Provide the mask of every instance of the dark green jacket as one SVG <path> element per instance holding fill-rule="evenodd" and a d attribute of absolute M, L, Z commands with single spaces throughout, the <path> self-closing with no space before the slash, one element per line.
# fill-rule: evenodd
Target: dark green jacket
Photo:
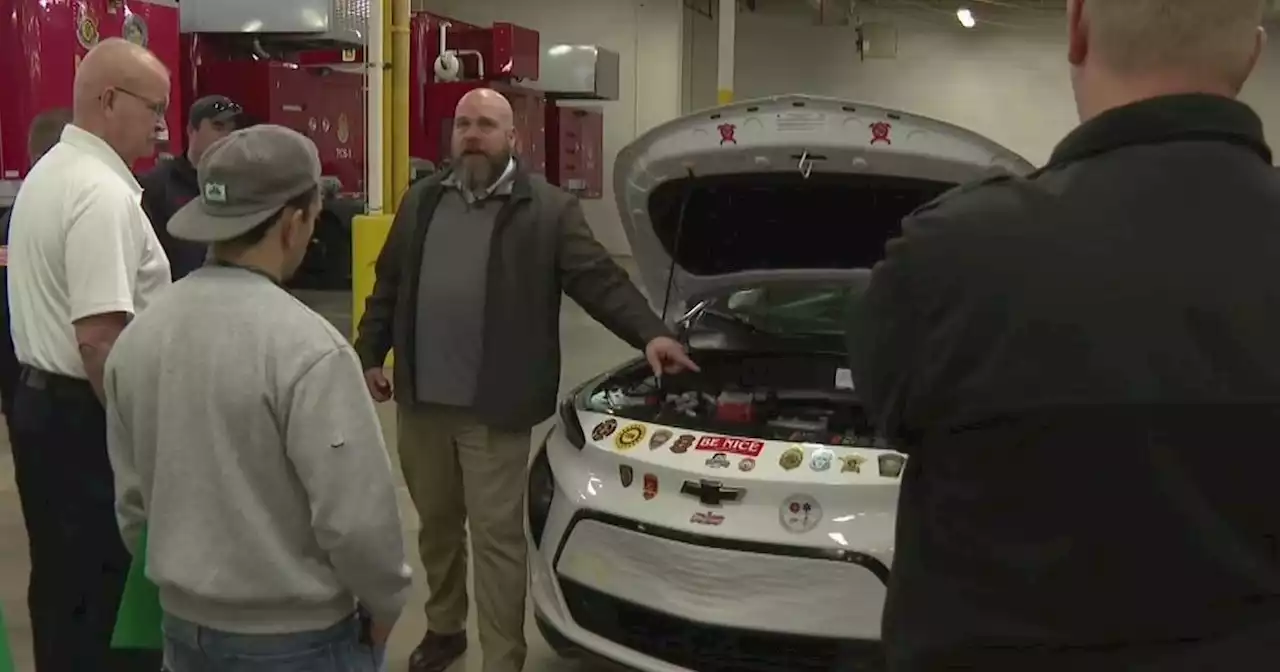
<path fill-rule="evenodd" d="M 559 386 L 560 362 L 559 317 L 562 291 L 580 304 L 596 320 L 633 347 L 642 348 L 652 338 L 670 333 L 626 274 L 592 234 L 576 198 L 538 176 L 519 171 L 515 177 L 510 198 L 497 217 L 489 257 L 483 357 L 473 409 L 486 424 L 509 429 L 525 429 L 553 414 Z M 427 231 L 444 188 L 445 172 L 412 185 L 401 202 L 387 240 L 377 260 L 375 285 L 358 328 L 355 347 L 366 370 L 382 365 L 391 347 L 396 351 L 394 379 L 396 399 L 405 404 L 417 399 L 414 373 L 419 279 Z"/>

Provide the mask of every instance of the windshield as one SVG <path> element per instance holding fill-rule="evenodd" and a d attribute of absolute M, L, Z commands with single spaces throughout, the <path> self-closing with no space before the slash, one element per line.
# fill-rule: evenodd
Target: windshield
<path fill-rule="evenodd" d="M 739 289 L 708 304 L 706 312 L 745 323 L 755 330 L 778 334 L 809 334 L 840 335 L 844 333 L 856 304 L 866 288 L 867 279 L 860 279 L 843 282 L 799 282 L 795 283 L 775 282 Z"/>

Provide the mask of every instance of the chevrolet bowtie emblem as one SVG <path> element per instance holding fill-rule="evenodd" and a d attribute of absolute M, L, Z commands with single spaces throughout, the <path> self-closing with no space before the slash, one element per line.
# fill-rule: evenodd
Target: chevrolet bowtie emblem
<path fill-rule="evenodd" d="M 685 481 L 681 488 L 680 494 L 697 497 L 704 506 L 719 506 L 726 502 L 739 502 L 745 494 L 744 488 L 725 487 L 720 481 L 702 480 L 700 481 Z"/>

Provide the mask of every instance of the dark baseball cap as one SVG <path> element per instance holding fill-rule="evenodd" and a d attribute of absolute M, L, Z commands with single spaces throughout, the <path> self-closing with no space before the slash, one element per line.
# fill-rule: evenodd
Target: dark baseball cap
<path fill-rule="evenodd" d="M 180 209 L 168 222 L 167 229 L 174 237 L 195 242 L 212 243 L 231 240 L 251 230 L 274 215 L 292 200 L 319 186 L 321 175 L 321 164 L 315 144 L 307 137 L 291 129 L 276 125 L 260 125 L 236 131 L 214 142 L 202 156 L 197 169 L 200 194 Z"/>
<path fill-rule="evenodd" d="M 203 121 L 226 122 L 234 122 L 238 123 L 243 112 L 243 108 L 226 96 L 216 95 L 209 95 L 196 100 L 189 109 L 188 120 L 189 125 L 194 128 L 199 126 Z"/>

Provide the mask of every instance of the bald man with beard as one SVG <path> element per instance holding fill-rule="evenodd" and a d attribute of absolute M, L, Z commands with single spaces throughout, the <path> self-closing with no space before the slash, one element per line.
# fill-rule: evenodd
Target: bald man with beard
<path fill-rule="evenodd" d="M 381 402 L 395 397 L 398 407 L 398 453 L 422 526 L 419 546 L 430 592 L 426 608 L 429 630 L 410 660 L 410 672 L 442 672 L 467 649 L 467 528 L 474 548 L 479 632 L 484 672 L 519 672 L 525 659 L 526 551 L 522 517 L 531 428 L 554 412 L 560 373 L 559 315 L 562 291 L 621 339 L 644 351 L 656 374 L 697 368 L 625 273 L 594 238 L 576 198 L 531 173 L 514 154 L 515 133 L 511 105 L 499 92 L 479 88 L 463 97 L 456 109 L 452 138 L 453 162 L 448 171 L 415 184 L 404 198 L 376 266 L 376 282 L 360 324 L 356 344 L 372 395 Z M 383 374 L 383 362 L 393 345 L 396 353 L 395 385 Z"/>
<path fill-rule="evenodd" d="M 60 141 L 31 169 L 14 203 L 9 244 L 9 295 L 14 346 L 21 368 L 14 406 L 12 443 L 16 478 L 28 532 L 32 571 L 28 590 L 37 672 L 153 672 L 161 667 L 158 653 L 110 651 L 109 645 L 130 556 L 122 542 L 115 520 L 113 475 L 108 458 L 102 388 L 104 364 L 114 342 L 132 316 L 143 309 L 170 284 L 170 265 L 141 207 L 141 188 L 131 172 L 132 163 L 153 153 L 169 100 L 169 72 L 151 52 L 122 39 L 107 39 L 86 54 L 75 76 L 71 124 L 63 129 Z"/>

